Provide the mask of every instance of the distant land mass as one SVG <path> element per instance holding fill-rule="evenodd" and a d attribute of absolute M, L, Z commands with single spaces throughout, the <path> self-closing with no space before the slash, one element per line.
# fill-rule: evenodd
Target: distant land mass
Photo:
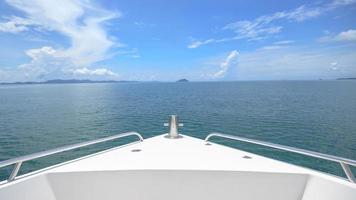
<path fill-rule="evenodd" d="M 55 80 L 50 80 L 39 82 L 18 82 L 4 83 L 0 83 L 1 84 L 5 85 L 8 84 L 58 84 L 75 83 L 115 83 L 132 82 L 137 82 L 135 81 L 127 81 L 123 80 L 119 81 L 111 80 L 104 80 L 98 81 L 94 80 L 90 80 L 84 79 L 86 80 L 72 79 L 53 79 Z"/>
<path fill-rule="evenodd" d="M 337 78 L 337 80 L 356 80 L 356 78 Z"/>
<path fill-rule="evenodd" d="M 189 82 L 189 80 L 185 79 L 181 79 L 179 80 L 175 81 L 177 82 Z"/>

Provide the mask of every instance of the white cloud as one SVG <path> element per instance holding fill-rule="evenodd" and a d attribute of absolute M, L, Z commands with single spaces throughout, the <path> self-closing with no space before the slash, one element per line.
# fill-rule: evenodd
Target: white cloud
<path fill-rule="evenodd" d="M 8 4 L 25 13 L 27 17 L 22 21 L 27 21 L 27 24 L 22 24 L 28 29 L 30 25 L 35 26 L 48 31 L 56 31 L 69 38 L 71 42 L 71 46 L 66 49 L 61 49 L 62 53 L 72 60 L 75 64 L 82 65 L 86 65 L 105 59 L 107 51 L 116 43 L 109 38 L 106 31 L 101 23 L 119 16 L 119 13 L 111 12 L 100 8 L 88 1 L 72 1 L 68 0 L 58 1 L 34 0 L 23 1 L 17 0 L 7 0 Z"/>
<path fill-rule="evenodd" d="M 293 79 L 317 79 L 321 78 L 326 79 L 331 79 L 341 77 L 352 77 L 356 76 L 356 70 L 355 66 L 356 60 L 356 53 L 345 47 L 337 47 L 338 51 L 329 47 L 315 49 L 308 46 L 299 47 L 286 47 L 282 49 L 266 50 L 258 50 L 251 52 L 240 53 L 239 60 L 238 74 L 237 79 L 240 80 L 259 80 L 263 79 L 270 80 Z"/>
<path fill-rule="evenodd" d="M 264 38 L 268 36 L 268 35 L 272 35 L 281 32 L 282 28 L 282 26 L 277 26 L 271 25 L 273 26 L 268 26 L 266 25 L 270 22 L 264 20 L 265 16 L 254 21 L 240 21 L 226 25 L 223 29 L 226 30 L 232 30 L 237 35 L 233 37 L 235 38 L 233 39 L 241 39 L 256 40 Z"/>
<path fill-rule="evenodd" d="M 118 55 L 124 55 L 124 56 L 136 59 L 141 58 L 141 56 L 139 50 L 137 48 L 133 48 L 131 49 L 127 49 L 119 51 L 116 51 L 115 54 Z"/>
<path fill-rule="evenodd" d="M 29 0 L 25 1 L 17 0 L 7 0 L 7 3 L 25 14 L 26 17 L 8 17 L 6 22 L 0 23 L 0 30 L 13 33 L 17 33 L 32 30 L 38 30 L 50 32 L 57 32 L 68 38 L 70 42 L 70 46 L 66 48 L 61 48 L 45 47 L 27 50 L 26 53 L 32 59 L 30 63 L 21 65 L 21 71 L 26 70 L 26 77 L 33 79 L 46 78 L 45 76 L 54 73 L 64 72 L 69 70 L 82 69 L 92 65 L 99 61 L 105 60 L 110 56 L 109 52 L 112 48 L 121 46 L 121 44 L 115 41 L 108 33 L 103 24 L 103 22 L 119 17 L 120 13 L 106 10 L 90 1 L 86 0 L 71 1 L 71 0 L 54 1 L 40 0 Z"/>
<path fill-rule="evenodd" d="M 136 58 L 136 59 L 141 57 L 141 56 L 137 54 L 138 55 L 132 55 L 131 58 Z"/>
<path fill-rule="evenodd" d="M 238 58 L 233 65 L 226 70 L 222 66 L 217 72 L 216 66 L 220 64 L 222 58 L 220 55 L 206 58 L 199 63 L 200 67 L 198 77 L 202 80 L 206 81 L 211 80 L 216 80 L 217 78 L 211 75 L 215 74 L 219 77 L 222 77 L 217 80 L 303 80 L 334 79 L 342 77 L 356 77 L 356 54 L 354 45 L 336 45 L 331 46 L 321 45 L 317 47 L 314 45 L 296 45 L 292 46 L 286 46 L 281 49 L 271 49 L 269 50 L 259 49 L 252 51 L 239 51 Z M 217 75 L 223 74 L 223 77 Z"/>
<path fill-rule="evenodd" d="M 225 77 L 226 73 L 228 72 L 229 68 L 234 67 L 234 65 L 237 65 L 238 57 L 239 53 L 235 50 L 234 50 L 229 53 L 229 54 L 225 59 L 220 65 L 219 67 L 220 67 L 219 71 L 215 72 L 212 76 L 214 78 L 221 78 Z"/>
<path fill-rule="evenodd" d="M 78 76 L 114 76 L 112 77 L 118 76 L 117 74 L 109 70 L 104 68 L 100 68 L 92 70 L 89 69 L 84 67 L 85 68 L 76 69 L 72 71 L 73 75 Z"/>
<path fill-rule="evenodd" d="M 339 33 L 335 38 L 336 40 L 341 41 L 356 41 L 356 30 L 350 29 L 350 30 Z"/>
<path fill-rule="evenodd" d="M 335 0 L 329 5 L 332 6 L 343 6 L 352 4 L 356 2 L 356 0 Z"/>
<path fill-rule="evenodd" d="M 33 61 L 39 61 L 44 58 L 42 57 L 48 56 L 55 57 L 56 51 L 51 47 L 44 46 L 44 47 L 37 49 L 30 49 L 25 52 L 26 54 L 27 55 L 32 58 Z"/>
<path fill-rule="evenodd" d="M 9 17 L 5 17 L 5 20 L 7 21 L 0 22 L 0 32 L 5 32 L 14 33 L 14 34 L 26 31 L 29 29 L 28 26 L 34 23 L 27 19 L 19 17 L 13 16 Z"/>
<path fill-rule="evenodd" d="M 279 41 L 275 42 L 271 45 L 265 46 L 259 49 L 262 50 L 274 50 L 288 47 L 291 44 L 295 43 L 295 41 L 289 40 L 282 40 L 284 41 Z"/>
<path fill-rule="evenodd" d="M 355 3 L 355 0 L 338 0 L 327 4 L 315 7 L 311 7 L 304 5 L 290 11 L 283 11 L 274 13 L 270 15 L 264 15 L 252 20 L 242 20 L 231 23 L 223 27 L 223 30 L 228 30 L 233 31 L 235 35 L 231 37 L 216 39 L 212 38 L 208 40 L 198 41 L 200 40 L 194 40 L 187 48 L 195 48 L 211 43 L 225 42 L 230 41 L 243 39 L 247 39 L 248 41 L 255 40 L 260 40 L 279 33 L 283 30 L 283 26 L 279 25 L 282 20 L 292 22 L 300 22 L 309 19 L 317 17 L 326 12 L 330 11 L 339 7 L 344 6 Z"/>
<path fill-rule="evenodd" d="M 333 36 L 328 35 L 318 38 L 318 42 L 322 42 L 320 43 L 335 41 L 333 39 L 335 38 L 331 37 Z"/>
<path fill-rule="evenodd" d="M 336 62 L 331 62 L 330 65 L 330 69 L 333 70 L 338 70 L 337 66 L 338 62 L 334 61 Z"/>
<path fill-rule="evenodd" d="M 119 75 L 115 73 L 110 70 L 103 68 L 97 68 L 91 69 L 87 67 L 77 67 L 69 60 L 59 52 L 54 49 L 55 48 L 45 46 L 41 48 L 35 49 L 30 49 L 25 52 L 32 60 L 28 63 L 20 65 L 17 70 L 0 71 L 0 81 L 3 82 L 26 81 L 40 81 L 54 79 L 83 79 L 102 80 L 106 79 L 115 80 L 119 78 Z"/>
<path fill-rule="evenodd" d="M 280 45 L 285 45 L 295 43 L 295 41 L 291 40 L 285 40 L 281 41 L 278 41 L 273 44 Z"/>
<path fill-rule="evenodd" d="M 189 46 L 188 44 L 188 48 L 196 48 L 202 45 L 208 44 L 216 41 L 213 39 L 207 39 L 209 40 L 201 41 L 193 41 Z"/>
<path fill-rule="evenodd" d="M 349 30 L 341 32 L 339 34 L 333 35 L 329 35 L 331 34 L 322 37 L 317 40 L 320 42 L 356 42 L 356 30 L 352 29 Z"/>
<path fill-rule="evenodd" d="M 274 50 L 283 48 L 285 46 L 279 45 L 268 45 L 270 46 L 265 46 L 260 49 L 264 50 Z"/>
<path fill-rule="evenodd" d="M 19 70 L 15 70 L 14 73 L 23 74 L 22 80 L 31 81 L 41 80 L 47 76 L 54 75 L 60 75 L 65 67 L 73 67 L 72 63 L 67 59 L 65 57 L 61 57 L 57 51 L 51 47 L 46 46 L 41 48 L 35 49 L 30 49 L 25 52 L 31 59 L 30 63 L 23 64 L 19 66 Z M 16 80 L 19 81 L 21 80 Z"/>
<path fill-rule="evenodd" d="M 114 79 L 118 78 L 118 74 L 104 68 L 90 69 L 87 67 L 79 67 L 73 63 L 73 62 L 60 52 L 56 51 L 54 48 L 45 46 L 41 48 L 35 49 L 30 49 L 26 51 L 26 55 L 28 55 L 31 59 L 30 63 L 23 64 L 19 66 L 19 70 L 11 71 L 12 75 L 16 74 L 17 81 L 37 81 L 62 78 L 62 79 L 75 78 L 81 79 L 82 78 L 89 78 L 94 80 L 99 79 Z"/>

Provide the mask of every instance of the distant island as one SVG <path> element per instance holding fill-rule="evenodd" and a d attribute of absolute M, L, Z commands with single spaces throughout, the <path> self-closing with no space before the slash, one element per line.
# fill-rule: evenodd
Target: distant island
<path fill-rule="evenodd" d="M 84 79 L 86 80 L 72 79 L 53 79 L 55 80 L 50 80 L 39 82 L 18 82 L 4 83 L 0 83 L 1 84 L 5 85 L 12 84 L 58 84 L 75 83 L 115 83 L 132 82 L 137 82 L 135 81 L 129 81 L 121 80 L 123 81 L 107 80 L 99 80 L 101 81 L 95 80 L 90 80 Z"/>
<path fill-rule="evenodd" d="M 175 82 L 189 82 L 189 80 L 185 79 L 181 79 L 177 81 Z"/>
<path fill-rule="evenodd" d="M 356 78 L 337 78 L 337 80 L 356 80 Z"/>

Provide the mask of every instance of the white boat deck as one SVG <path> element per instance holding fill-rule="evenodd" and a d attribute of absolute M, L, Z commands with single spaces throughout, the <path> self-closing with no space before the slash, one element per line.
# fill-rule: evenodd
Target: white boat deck
<path fill-rule="evenodd" d="M 61 164 L 27 175 L 18 178 L 12 182 L 0 186 L 0 199 L 16 200 L 20 199 L 53 200 L 76 199 L 80 200 L 113 199 L 152 199 L 156 200 L 165 199 L 208 199 L 289 200 L 332 200 L 336 199 L 351 200 L 356 200 L 356 185 L 340 178 L 253 154 L 213 143 L 207 146 L 205 141 L 184 135 L 177 139 L 168 139 L 163 134 L 134 144 L 111 149 Z"/>
<path fill-rule="evenodd" d="M 64 172 L 87 171 L 125 170 L 144 170 L 148 169 L 155 170 L 212 170 L 235 171 L 279 172 L 288 173 L 301 173 L 312 172 L 310 170 L 250 153 L 236 149 L 213 143 L 209 146 L 202 140 L 191 137 L 185 135 L 181 138 L 175 139 L 168 139 L 163 134 L 155 137 L 147 139 L 143 142 L 136 143 L 128 146 L 115 148 L 105 152 L 86 157 L 78 162 L 73 162 L 51 170 L 48 172 Z M 243 158 L 249 155 L 250 159 Z"/>

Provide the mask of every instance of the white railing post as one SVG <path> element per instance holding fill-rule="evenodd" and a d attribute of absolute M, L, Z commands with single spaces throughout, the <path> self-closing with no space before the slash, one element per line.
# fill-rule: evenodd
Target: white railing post
<path fill-rule="evenodd" d="M 20 162 L 16 163 L 8 179 L 8 183 L 9 182 L 13 180 L 14 180 L 18 173 L 22 164 L 21 160 Z"/>
<path fill-rule="evenodd" d="M 354 176 L 351 170 L 347 164 L 342 162 L 340 162 L 341 165 L 344 171 L 344 172 L 349 180 L 350 182 L 355 183 L 356 181 Z"/>

